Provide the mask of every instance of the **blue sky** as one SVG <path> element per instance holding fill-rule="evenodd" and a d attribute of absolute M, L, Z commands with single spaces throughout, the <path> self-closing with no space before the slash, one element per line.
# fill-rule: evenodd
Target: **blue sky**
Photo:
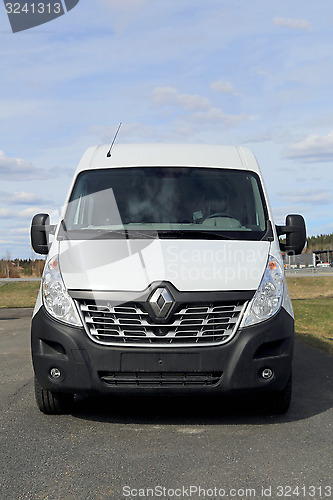
<path fill-rule="evenodd" d="M 39 212 L 53 213 L 54 219 L 65 198 L 72 175 L 86 147 L 111 141 L 119 122 L 123 124 L 118 140 L 122 142 L 191 142 L 246 145 L 253 150 L 261 166 L 277 223 L 282 223 L 287 213 L 302 213 L 306 219 L 309 235 L 333 232 L 333 108 L 332 104 L 333 72 L 333 5 L 331 0 L 312 2 L 299 1 L 235 0 L 80 0 L 79 4 L 67 14 L 51 22 L 29 30 L 12 34 L 2 1 L 0 5 L 0 257 L 35 257 L 30 248 L 29 229 L 32 216 Z"/>

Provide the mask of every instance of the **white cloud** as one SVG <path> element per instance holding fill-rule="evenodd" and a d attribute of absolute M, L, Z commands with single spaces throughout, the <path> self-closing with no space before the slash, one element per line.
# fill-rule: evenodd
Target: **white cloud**
<path fill-rule="evenodd" d="M 333 130 L 325 136 L 321 136 L 318 134 L 311 134 L 303 140 L 290 146 L 285 153 L 285 157 L 288 158 L 301 160 L 308 163 L 315 162 L 324 162 L 333 161 Z"/>
<path fill-rule="evenodd" d="M 23 235 L 21 234 L 25 235 L 30 233 L 30 227 L 25 227 L 23 228 L 11 229 L 10 232 L 10 234 Z"/>
<path fill-rule="evenodd" d="M 237 125 L 238 123 L 250 120 L 251 116 L 244 114 L 227 114 L 220 108 L 213 106 L 209 99 L 195 94 L 187 94 L 179 92 L 178 89 L 171 87 L 156 87 L 152 94 L 152 99 L 156 106 L 175 106 L 185 111 L 190 111 L 189 115 L 185 118 L 177 120 L 176 125 L 183 135 L 192 135 L 198 129 L 198 125 L 213 126 L 217 124 L 223 124 L 231 126 Z"/>
<path fill-rule="evenodd" d="M 311 26 L 309 22 L 307 20 L 303 19 L 280 18 L 279 18 L 277 17 L 273 19 L 274 24 L 278 26 L 288 27 L 289 28 L 299 30 L 311 30 Z"/>
<path fill-rule="evenodd" d="M 35 207 L 30 207 L 20 211 L 8 209 L 9 208 L 1 208 L 0 211 L 0 218 L 5 219 L 13 218 L 15 219 L 19 218 L 20 219 L 31 219 L 35 214 L 44 212 L 48 214 L 47 210 L 43 211 L 40 207 L 33 206 Z"/>
<path fill-rule="evenodd" d="M 231 83 L 221 80 L 217 80 L 219 81 L 212 82 L 210 86 L 213 91 L 221 93 L 231 94 L 235 95 L 239 95 L 239 94 L 235 89 Z"/>
<path fill-rule="evenodd" d="M 296 205 L 291 205 L 275 207 L 274 206 L 272 207 L 273 217 L 275 224 L 282 225 L 286 224 L 285 223 L 286 217 L 288 214 L 302 214 L 302 215 L 306 213 L 310 210 L 309 206 L 300 205 L 294 204 Z"/>
<path fill-rule="evenodd" d="M 214 124 L 223 123 L 227 125 L 235 125 L 241 122 L 250 120 L 252 118 L 248 115 L 244 114 L 227 114 L 223 112 L 220 108 L 212 107 L 206 111 L 198 112 L 193 113 L 192 118 L 196 121 L 202 123 L 210 124 Z"/>
<path fill-rule="evenodd" d="M 46 172 L 36 167 L 31 163 L 19 158 L 11 157 L 7 156 L 4 152 L 0 150 L 0 175 L 2 180 L 12 180 L 14 181 L 31 180 L 43 179 L 46 178 Z"/>
<path fill-rule="evenodd" d="M 332 193 L 330 190 L 318 189 L 304 189 L 302 190 L 285 191 L 278 194 L 282 197 L 288 200 L 289 203 L 293 203 L 297 204 L 299 203 L 315 205 L 330 204 L 333 200 Z"/>
<path fill-rule="evenodd" d="M 1 208 L 0 211 L 0 218 L 4 218 L 5 219 L 10 218 L 14 218 L 16 216 L 17 212 L 14 212 L 16 211 L 5 208 Z"/>
<path fill-rule="evenodd" d="M 36 194 L 22 191 L 20 192 L 16 192 L 12 195 L 7 197 L 6 202 L 10 204 L 20 204 L 27 205 L 36 204 L 47 203 L 42 198 L 37 195 Z"/>
<path fill-rule="evenodd" d="M 249 136 L 244 140 L 241 142 L 250 143 L 258 143 L 267 142 L 272 140 L 272 136 L 271 132 L 267 131 L 265 132 L 264 132 Z"/>
<path fill-rule="evenodd" d="M 208 109 L 211 107 L 211 103 L 207 98 L 194 94 L 180 93 L 176 88 L 170 87 L 156 87 L 152 94 L 152 99 L 155 105 L 160 106 L 171 105 L 179 107 L 187 111 L 199 110 Z"/>
<path fill-rule="evenodd" d="M 30 219 L 31 218 L 37 213 L 41 212 L 41 211 L 40 207 L 36 207 L 30 207 L 23 210 L 17 212 L 17 216 L 20 218 L 26 218 Z"/>

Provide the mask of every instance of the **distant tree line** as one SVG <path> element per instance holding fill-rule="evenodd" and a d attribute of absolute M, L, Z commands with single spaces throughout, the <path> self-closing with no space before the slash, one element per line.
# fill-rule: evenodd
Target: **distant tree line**
<path fill-rule="evenodd" d="M 9 258 L 5 259 L 0 259 L 0 278 L 11 278 L 34 277 L 41 277 L 45 263 L 45 259 L 12 259 Z"/>
<path fill-rule="evenodd" d="M 311 253 L 316 250 L 333 250 L 333 233 L 329 234 L 321 234 L 317 236 L 312 236 L 307 238 L 307 244 L 306 253 Z"/>

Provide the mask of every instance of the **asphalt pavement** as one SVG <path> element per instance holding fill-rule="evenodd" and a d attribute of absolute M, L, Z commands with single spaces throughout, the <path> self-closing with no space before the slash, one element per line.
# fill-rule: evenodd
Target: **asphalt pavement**
<path fill-rule="evenodd" d="M 184 498 L 201 499 L 316 499 L 333 498 L 333 357 L 300 343 L 296 344 L 294 362 L 294 391 L 292 404 L 288 413 L 282 416 L 262 415 L 248 401 L 219 398 L 133 397 L 94 398 L 82 397 L 76 402 L 72 414 L 57 416 L 46 416 L 36 408 L 33 392 L 33 372 L 30 359 L 29 327 L 32 310 L 22 309 L 0 310 L 0 379 L 1 385 L 0 458 L 0 500 L 43 499 L 75 500 Z"/>

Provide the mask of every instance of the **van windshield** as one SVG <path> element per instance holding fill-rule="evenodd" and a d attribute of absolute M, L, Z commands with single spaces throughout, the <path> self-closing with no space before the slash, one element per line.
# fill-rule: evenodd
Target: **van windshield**
<path fill-rule="evenodd" d="M 115 237 L 148 237 L 201 238 L 215 238 L 259 240 L 265 235 L 267 227 L 267 211 L 259 178 L 253 171 L 200 167 L 126 167 L 83 171 L 77 177 L 66 213 L 63 226 L 69 239 L 84 239 L 94 237 L 104 238 Z"/>

